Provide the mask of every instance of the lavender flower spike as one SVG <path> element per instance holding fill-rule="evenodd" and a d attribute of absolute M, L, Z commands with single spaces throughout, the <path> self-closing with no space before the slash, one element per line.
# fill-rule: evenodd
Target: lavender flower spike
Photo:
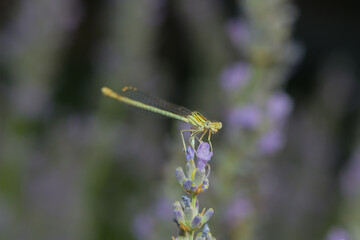
<path fill-rule="evenodd" d="M 198 162 L 197 166 L 200 170 L 204 169 L 208 161 L 210 161 L 211 157 L 212 157 L 213 153 L 210 149 L 210 145 L 208 143 L 204 142 L 199 145 L 196 155 L 197 155 Z"/>

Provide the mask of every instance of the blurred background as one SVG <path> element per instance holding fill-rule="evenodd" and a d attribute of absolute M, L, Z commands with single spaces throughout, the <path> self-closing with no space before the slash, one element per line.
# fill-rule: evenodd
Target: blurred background
<path fill-rule="evenodd" d="M 200 208 L 214 208 L 215 213 L 209 223 L 213 235 L 219 239 L 334 240 L 360 239 L 360 185 L 359 64 L 359 17 L 355 3 L 348 1 L 233 0 L 135 0 L 61 0 L 6 0 L 0 2 L 0 239 L 169 239 L 179 233 L 173 221 L 172 204 L 184 194 L 175 179 L 175 167 L 185 165 L 179 130 L 185 126 L 177 121 L 140 113 L 102 95 L 100 90 L 103 85 L 119 91 L 123 86 L 132 85 L 144 91 L 205 114 L 208 118 L 223 121 L 223 129 L 212 137 L 214 155 L 211 162 L 210 189 L 200 195 Z"/>

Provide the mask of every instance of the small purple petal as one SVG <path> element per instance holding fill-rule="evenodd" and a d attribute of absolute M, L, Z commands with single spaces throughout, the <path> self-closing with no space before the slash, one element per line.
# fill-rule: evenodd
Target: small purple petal
<path fill-rule="evenodd" d="M 282 121 L 289 115 L 293 108 L 293 104 L 292 100 L 286 93 L 282 92 L 277 92 L 271 96 L 268 100 L 267 107 L 267 109 L 270 119 L 276 122 L 278 121 Z"/>
<path fill-rule="evenodd" d="M 194 159 L 195 152 L 193 148 L 189 146 L 188 146 L 186 150 L 186 157 L 187 161 L 190 161 L 190 159 Z"/>
<path fill-rule="evenodd" d="M 261 113 L 260 109 L 257 105 L 253 104 L 248 105 L 231 109 L 229 113 L 228 114 L 228 122 L 229 126 L 236 127 L 240 127 L 244 129 L 251 130 L 252 130 L 259 126 L 259 125 L 261 121 Z"/>
<path fill-rule="evenodd" d="M 198 164 L 197 165 L 198 169 L 204 169 L 208 161 L 200 158 L 198 158 Z"/>
<path fill-rule="evenodd" d="M 213 154 L 214 153 L 210 151 L 210 146 L 209 144 L 204 142 L 205 143 L 200 144 L 199 148 L 198 146 L 197 154 L 196 152 L 198 162 L 197 166 L 200 170 L 204 169 L 207 163 L 211 158 Z"/>
<path fill-rule="evenodd" d="M 281 149 L 284 143 L 283 135 L 279 130 L 275 130 L 266 133 L 260 138 L 258 146 L 261 154 L 272 154 Z"/>
<path fill-rule="evenodd" d="M 214 153 L 210 151 L 211 148 L 209 144 L 205 142 L 203 142 L 198 148 L 197 153 L 197 157 L 208 161 L 210 160 L 213 154 Z"/>
<path fill-rule="evenodd" d="M 250 77 L 251 73 L 249 65 L 243 62 L 237 62 L 225 68 L 221 74 L 220 79 L 220 84 L 222 88 L 226 91 L 234 91 L 238 89 L 248 82 L 248 81 Z"/>

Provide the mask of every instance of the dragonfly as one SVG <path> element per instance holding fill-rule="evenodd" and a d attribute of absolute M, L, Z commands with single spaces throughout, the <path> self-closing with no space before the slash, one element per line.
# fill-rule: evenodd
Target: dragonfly
<path fill-rule="evenodd" d="M 186 146 L 184 138 L 184 132 L 190 132 L 189 143 L 195 151 L 195 138 L 199 141 L 200 145 L 203 141 L 202 140 L 208 133 L 208 140 L 212 152 L 211 135 L 217 133 L 222 127 L 222 123 L 218 121 L 211 121 L 207 119 L 201 114 L 197 111 L 192 111 L 184 107 L 168 102 L 167 101 L 140 91 L 136 88 L 131 86 L 127 86 L 122 89 L 120 95 L 107 87 L 103 87 L 101 90 L 104 95 L 118 100 L 129 105 L 151 112 L 182 121 L 193 126 L 189 129 L 184 129 L 180 131 L 181 136 L 184 149 L 186 152 Z M 200 138 L 197 136 L 201 134 Z"/>

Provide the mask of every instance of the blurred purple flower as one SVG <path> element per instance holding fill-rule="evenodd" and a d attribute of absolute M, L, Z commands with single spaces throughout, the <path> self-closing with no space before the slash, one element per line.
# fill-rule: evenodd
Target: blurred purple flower
<path fill-rule="evenodd" d="M 360 193 L 360 150 L 357 150 L 353 155 L 350 160 L 347 166 L 341 175 L 341 188 L 344 194 L 351 196 Z"/>
<path fill-rule="evenodd" d="M 247 83 L 250 77 L 251 73 L 249 65 L 244 62 L 237 62 L 225 68 L 221 74 L 220 79 L 220 84 L 222 88 L 226 91 L 235 91 L 246 83 Z"/>
<path fill-rule="evenodd" d="M 286 93 L 282 92 L 276 92 L 268 99 L 267 108 L 268 114 L 271 120 L 275 122 L 282 121 L 289 115 L 293 108 L 293 104 L 292 100 Z"/>
<path fill-rule="evenodd" d="M 253 211 L 251 202 L 246 198 L 245 197 L 237 196 L 228 206 L 225 216 L 226 217 L 226 221 L 229 225 L 234 226 L 239 221 L 244 219 L 249 216 L 252 212 Z"/>
<path fill-rule="evenodd" d="M 246 23 L 243 19 L 237 18 L 229 21 L 228 22 L 226 27 L 227 33 L 229 36 L 230 40 L 234 46 L 239 47 L 245 46 L 249 41 L 250 37 L 249 29 Z"/>
<path fill-rule="evenodd" d="M 229 126 L 236 127 L 236 126 L 240 127 L 244 129 L 251 130 L 255 129 L 260 123 L 261 119 L 261 112 L 258 106 L 254 104 L 250 104 L 245 106 L 233 108 L 229 113 L 228 116 L 228 122 Z"/>
<path fill-rule="evenodd" d="M 153 217 L 148 214 L 144 213 L 140 213 L 133 219 L 133 223 L 132 226 L 133 232 L 137 239 L 150 239 L 152 234 L 153 234 L 153 228 L 154 226 Z"/>
<path fill-rule="evenodd" d="M 327 235 L 326 240 L 349 240 L 351 239 L 347 231 L 344 229 L 340 227 L 335 227 L 331 229 L 330 230 Z"/>
<path fill-rule="evenodd" d="M 168 220 L 170 217 L 171 219 L 172 211 L 172 204 L 170 200 L 166 198 L 163 197 L 158 200 L 157 201 L 155 204 L 155 214 L 158 218 L 164 220 Z"/>
<path fill-rule="evenodd" d="M 273 130 L 266 133 L 260 138 L 258 146 L 259 150 L 261 154 L 270 154 L 274 153 L 280 149 L 281 149 L 284 143 L 283 135 L 281 131 L 279 130 Z"/>
<path fill-rule="evenodd" d="M 197 166 L 200 170 L 204 169 L 208 161 L 210 161 L 211 158 L 213 154 L 214 153 L 210 151 L 210 146 L 208 143 L 204 142 L 201 144 L 200 144 L 197 150 L 197 154 L 196 152 L 198 162 Z"/>

